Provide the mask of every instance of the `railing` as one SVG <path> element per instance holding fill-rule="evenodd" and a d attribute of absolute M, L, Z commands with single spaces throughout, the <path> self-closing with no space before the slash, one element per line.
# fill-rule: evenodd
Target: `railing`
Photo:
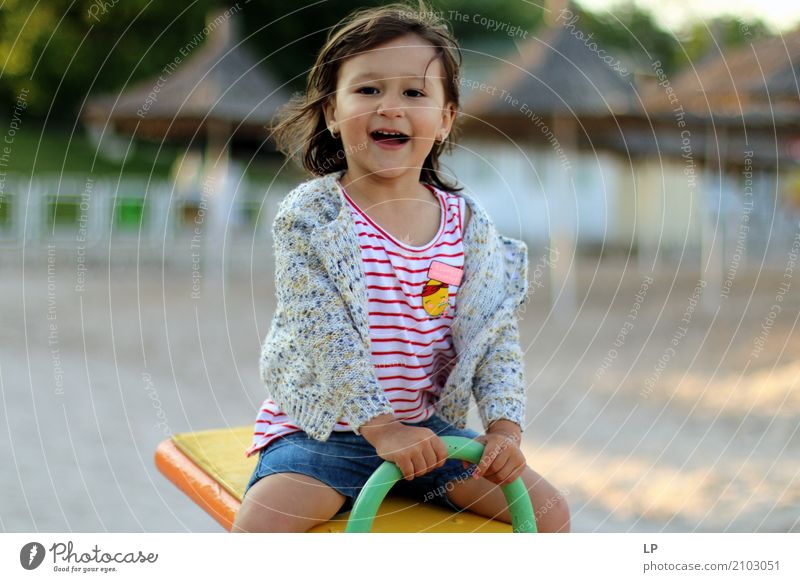
<path fill-rule="evenodd" d="M 254 245 L 271 247 L 270 227 L 280 200 L 293 186 L 287 183 L 240 183 L 232 196 L 232 205 L 221 219 L 225 226 L 213 235 L 208 223 L 212 212 L 220 213 L 219 208 L 211 209 L 208 198 L 200 191 L 178 192 L 169 180 L 128 177 L 121 180 L 106 176 L 92 177 L 73 175 L 28 177 L 8 174 L 0 198 L 0 249 L 18 249 L 23 246 L 31 253 L 54 246 L 65 249 L 80 249 L 97 259 L 110 252 L 125 252 L 133 249 L 146 256 L 167 256 L 185 251 L 233 246 L 239 248 Z"/>

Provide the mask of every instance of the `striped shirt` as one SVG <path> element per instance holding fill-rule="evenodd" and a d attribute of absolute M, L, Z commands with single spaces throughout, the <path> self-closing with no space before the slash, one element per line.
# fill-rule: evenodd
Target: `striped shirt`
<path fill-rule="evenodd" d="M 372 359 L 378 380 L 398 419 L 415 423 L 425 421 L 434 414 L 434 405 L 456 360 L 450 328 L 456 309 L 456 293 L 464 263 L 462 228 L 465 200 L 458 195 L 442 191 L 426 184 L 440 204 L 440 224 L 436 235 L 431 242 L 421 246 L 411 246 L 396 239 L 373 220 L 344 192 L 358 236 L 367 284 L 369 329 Z M 248 457 L 278 437 L 302 430 L 268 397 L 263 403 L 256 420 L 252 445 L 246 452 Z M 347 423 L 340 418 L 333 431 L 353 431 Z"/>

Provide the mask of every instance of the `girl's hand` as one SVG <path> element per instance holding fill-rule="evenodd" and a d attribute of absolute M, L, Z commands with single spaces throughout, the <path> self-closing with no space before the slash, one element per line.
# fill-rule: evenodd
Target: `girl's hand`
<path fill-rule="evenodd" d="M 397 465 L 406 480 L 411 480 L 443 466 L 447 458 L 447 448 L 441 439 L 431 430 L 424 427 L 416 427 L 397 423 L 390 429 L 383 432 L 371 442 L 380 457 Z"/>
<path fill-rule="evenodd" d="M 513 431 L 491 431 L 474 439 L 484 445 L 484 453 L 472 474 L 474 478 L 483 477 L 492 482 L 499 485 L 509 484 L 522 475 L 526 465 L 526 460 L 519 446 L 521 441 L 520 435 Z M 469 468 L 470 463 L 463 461 L 464 468 Z"/>

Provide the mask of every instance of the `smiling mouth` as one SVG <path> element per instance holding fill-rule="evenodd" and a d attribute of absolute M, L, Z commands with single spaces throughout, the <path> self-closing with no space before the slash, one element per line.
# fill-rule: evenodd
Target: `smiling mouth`
<path fill-rule="evenodd" d="M 372 139 L 379 143 L 389 145 L 401 145 L 407 142 L 410 138 L 410 137 L 400 132 L 393 132 L 376 131 L 369 133 Z"/>

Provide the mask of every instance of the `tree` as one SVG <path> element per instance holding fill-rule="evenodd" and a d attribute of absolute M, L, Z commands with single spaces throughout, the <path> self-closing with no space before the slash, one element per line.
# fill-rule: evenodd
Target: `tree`
<path fill-rule="evenodd" d="M 685 66 L 692 62 L 696 62 L 707 56 L 717 56 L 725 49 L 734 48 L 770 35 L 770 30 L 764 22 L 758 19 L 747 22 L 731 16 L 721 16 L 706 22 L 702 21 L 691 24 L 680 36 L 685 51 L 680 51 L 676 56 L 677 65 Z"/>
<path fill-rule="evenodd" d="M 148 0 L 48 0 L 40 2 L 6 2 L 0 12 L 0 63 L 5 63 L 0 73 L 0 97 L 12 104 L 23 89 L 27 89 L 28 113 L 43 117 L 50 109 L 52 118 L 71 119 L 88 91 L 94 93 L 121 89 L 126 84 L 150 76 L 164 67 L 190 38 L 203 28 L 208 10 L 217 3 L 212 0 L 195 0 L 189 5 Z"/>

